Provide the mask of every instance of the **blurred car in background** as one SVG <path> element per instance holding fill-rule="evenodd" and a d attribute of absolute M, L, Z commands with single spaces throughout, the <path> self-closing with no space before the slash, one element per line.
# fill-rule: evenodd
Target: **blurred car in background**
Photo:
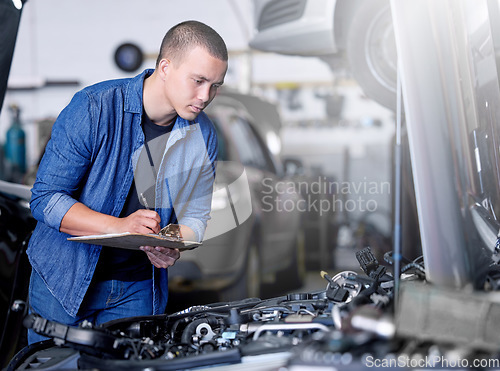
<path fill-rule="evenodd" d="M 253 48 L 264 51 L 292 55 L 317 56 L 328 64 L 334 72 L 339 69 L 348 71 L 362 88 L 367 96 L 384 106 L 396 110 L 396 67 L 397 55 L 389 0 L 254 0 L 255 33 L 249 45 Z"/>
<path fill-rule="evenodd" d="M 238 100 L 239 94 L 221 93 L 206 111 L 216 126 L 219 143 L 219 158 L 212 204 L 211 219 L 208 224 L 203 245 L 195 250 L 183 252 L 181 257 L 169 271 L 170 292 L 214 291 L 220 300 L 236 300 L 249 297 L 261 297 L 263 283 L 269 283 L 280 289 L 300 286 L 305 276 L 305 254 L 300 212 L 297 205 L 302 196 L 292 188 L 285 188 L 293 179 L 285 175 L 279 158 L 270 152 L 262 133 L 270 128 L 259 122 L 245 104 Z M 269 110 L 270 104 L 260 100 L 261 109 Z M 252 107 L 259 108 L 254 98 Z"/>
<path fill-rule="evenodd" d="M 17 350 L 26 345 L 25 330 L 22 326 L 22 322 L 24 314 L 24 303 L 27 299 L 28 286 L 31 269 L 25 252 L 28 240 L 35 225 L 35 221 L 31 214 L 27 201 L 30 196 L 30 187 L 0 181 L 0 337 L 0 368 L 4 367 Z"/>

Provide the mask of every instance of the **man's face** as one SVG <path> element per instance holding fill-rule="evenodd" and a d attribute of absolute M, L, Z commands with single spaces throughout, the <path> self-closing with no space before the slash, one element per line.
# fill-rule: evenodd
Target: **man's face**
<path fill-rule="evenodd" d="M 227 62 L 213 57 L 204 49 L 200 47 L 196 47 L 186 54 L 180 62 L 171 61 L 165 69 L 165 94 L 169 103 L 179 116 L 190 121 L 195 119 L 202 110 L 208 106 L 215 96 L 218 88 L 222 85 L 227 69 Z"/>

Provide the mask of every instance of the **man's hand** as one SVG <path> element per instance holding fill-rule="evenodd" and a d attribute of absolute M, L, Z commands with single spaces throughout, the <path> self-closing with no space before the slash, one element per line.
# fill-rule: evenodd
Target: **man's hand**
<path fill-rule="evenodd" d="M 157 212 L 150 210 L 140 209 L 135 212 L 124 218 L 120 218 L 116 221 L 117 225 L 117 231 L 120 231 L 134 233 L 153 233 L 157 234 L 160 230 L 160 223 L 161 219 Z"/>
<path fill-rule="evenodd" d="M 149 259 L 154 266 L 158 268 L 167 268 L 175 264 L 175 262 L 180 258 L 180 253 L 178 249 L 174 248 L 145 246 L 141 246 L 140 249 L 146 253 Z"/>

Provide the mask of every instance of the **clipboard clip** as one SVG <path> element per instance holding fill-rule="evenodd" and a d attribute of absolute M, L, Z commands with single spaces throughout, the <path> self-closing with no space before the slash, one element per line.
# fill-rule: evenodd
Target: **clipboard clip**
<path fill-rule="evenodd" d="M 163 228 L 159 231 L 158 235 L 162 236 L 167 237 L 173 238 L 179 241 L 183 240 L 180 228 L 181 227 L 177 224 L 169 224 Z"/>

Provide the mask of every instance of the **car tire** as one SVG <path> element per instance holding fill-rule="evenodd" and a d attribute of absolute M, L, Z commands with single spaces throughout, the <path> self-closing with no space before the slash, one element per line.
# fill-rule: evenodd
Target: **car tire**
<path fill-rule="evenodd" d="M 367 96 L 382 105 L 394 111 L 396 110 L 397 66 L 397 55 L 389 0 L 368 0 L 359 5 L 355 11 L 347 34 L 346 51 L 349 68 L 354 78 Z"/>
<path fill-rule="evenodd" d="M 219 300 L 223 302 L 232 301 L 255 297 L 260 299 L 262 286 L 261 277 L 261 267 L 260 256 L 257 243 L 255 241 L 251 241 L 247 250 L 247 253 L 244 271 L 240 274 L 235 283 L 224 289 L 219 292 Z"/>

